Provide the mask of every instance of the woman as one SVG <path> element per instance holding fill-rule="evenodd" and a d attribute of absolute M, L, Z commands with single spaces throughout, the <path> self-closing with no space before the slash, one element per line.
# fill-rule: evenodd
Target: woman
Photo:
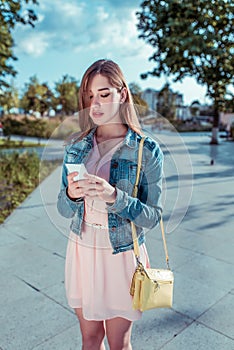
<path fill-rule="evenodd" d="M 71 139 L 66 146 L 64 159 L 61 190 L 58 199 L 58 210 L 64 217 L 72 218 L 70 236 L 67 249 L 65 275 L 65 285 L 69 305 L 74 309 L 79 320 L 82 335 L 83 349 L 105 349 L 103 340 L 106 335 L 111 350 L 132 349 L 130 340 L 133 321 L 141 318 L 141 313 L 132 309 L 132 301 L 129 291 L 136 264 L 134 255 L 130 221 L 135 222 L 140 248 L 141 260 L 145 265 L 149 266 L 145 243 L 145 229 L 151 229 L 159 223 L 162 211 L 160 202 L 161 192 L 163 156 L 158 144 L 150 138 L 146 137 L 143 150 L 142 165 L 137 199 L 131 196 L 136 177 L 138 148 L 142 133 L 132 101 L 132 97 L 124 77 L 118 65 L 110 60 L 99 60 L 91 65 L 84 74 L 79 91 L 79 113 L 81 133 Z M 85 178 L 77 181 L 73 180 L 79 173 L 67 174 L 66 163 L 84 163 L 87 170 Z"/>

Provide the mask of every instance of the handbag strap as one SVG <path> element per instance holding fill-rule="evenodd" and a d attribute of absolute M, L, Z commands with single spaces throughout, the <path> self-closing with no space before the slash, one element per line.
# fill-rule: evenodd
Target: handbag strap
<path fill-rule="evenodd" d="M 142 137 L 141 141 L 140 142 L 138 152 L 138 156 L 137 173 L 132 195 L 133 197 L 137 197 L 139 180 L 140 176 L 140 172 L 142 163 L 143 143 L 144 144 L 145 137 Z M 138 264 L 140 263 L 140 256 L 139 245 L 136 231 L 136 227 L 134 223 L 131 221 L 132 236 L 134 249 L 134 253 Z M 166 262 L 168 269 L 170 270 L 169 262 L 169 258 L 167 246 L 164 229 L 163 220 L 161 216 L 160 223 L 160 224 L 165 254 Z"/>

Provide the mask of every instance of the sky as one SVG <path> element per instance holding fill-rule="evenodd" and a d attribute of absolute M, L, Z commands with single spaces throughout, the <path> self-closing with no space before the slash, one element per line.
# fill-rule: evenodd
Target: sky
<path fill-rule="evenodd" d="M 91 0 L 87 1 L 73 0 L 38 0 L 40 5 L 34 7 L 38 17 L 38 21 L 34 29 L 29 26 L 17 25 L 13 35 L 15 42 L 14 52 L 18 60 L 13 64 L 18 73 L 13 83 L 21 90 L 32 75 L 36 75 L 41 83 L 47 82 L 51 88 L 67 74 L 80 81 L 85 70 L 96 60 L 102 58 L 111 59 L 118 63 L 124 74 L 128 83 L 137 83 L 142 89 L 151 88 L 159 91 L 168 81 L 171 85 L 172 90 L 183 94 L 185 106 L 190 104 L 195 100 L 199 100 L 202 104 L 210 101 L 205 97 L 206 91 L 205 87 L 197 84 L 193 78 L 187 78 L 181 83 L 173 83 L 172 79 L 151 77 L 144 80 L 140 79 L 140 74 L 151 70 L 154 64 L 148 60 L 153 52 L 152 47 L 139 38 L 139 32 L 136 26 L 137 20 L 136 11 L 140 9 L 141 0 Z"/>

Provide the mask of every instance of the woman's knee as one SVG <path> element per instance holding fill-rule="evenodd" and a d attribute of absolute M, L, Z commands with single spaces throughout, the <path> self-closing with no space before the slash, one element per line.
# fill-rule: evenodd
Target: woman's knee
<path fill-rule="evenodd" d="M 89 350 L 87 349 L 93 350 L 100 349 L 104 339 L 105 333 L 103 332 L 99 332 L 96 334 L 88 334 L 82 335 L 82 340 L 83 348 Z"/>
<path fill-rule="evenodd" d="M 132 350 L 131 344 L 129 339 L 108 339 L 108 343 L 109 343 L 110 350 Z"/>
<path fill-rule="evenodd" d="M 83 348 L 81 349 L 105 349 L 102 345 L 103 340 L 105 336 L 105 332 L 104 323 L 103 321 L 94 321 L 86 320 L 83 316 L 82 309 L 75 309 L 76 314 L 79 320 L 82 337 Z"/>
<path fill-rule="evenodd" d="M 110 350 L 130 350 L 132 349 L 131 344 L 131 338 L 132 322 L 122 318 L 116 318 L 106 322 L 106 332 Z"/>

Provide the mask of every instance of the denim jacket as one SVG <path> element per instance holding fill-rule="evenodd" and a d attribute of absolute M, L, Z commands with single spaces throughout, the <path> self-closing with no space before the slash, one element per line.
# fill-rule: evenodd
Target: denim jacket
<path fill-rule="evenodd" d="M 161 216 L 162 209 L 161 204 L 161 199 L 163 168 L 163 154 L 157 142 L 149 137 L 146 137 L 143 148 L 142 163 L 138 188 L 138 194 L 136 199 L 132 197 L 133 187 L 135 183 L 138 159 L 138 149 L 141 136 L 129 128 L 124 140 L 118 150 L 113 154 L 110 165 L 110 170 L 109 183 L 116 188 L 116 199 L 114 203 L 106 203 L 108 215 L 109 237 L 113 250 L 113 254 L 133 249 L 131 226 L 130 222 L 133 221 L 136 227 L 139 244 L 142 244 L 145 240 L 145 231 L 154 227 L 159 223 Z M 67 171 L 65 163 L 86 163 L 89 153 L 92 151 L 95 129 L 94 129 L 80 141 L 73 139 L 66 145 L 63 164 L 61 189 L 58 198 L 57 207 L 60 214 L 67 218 L 72 218 L 70 229 L 82 238 L 82 232 L 81 228 L 84 215 L 84 199 L 79 199 L 76 201 L 69 198 L 67 194 Z"/>

